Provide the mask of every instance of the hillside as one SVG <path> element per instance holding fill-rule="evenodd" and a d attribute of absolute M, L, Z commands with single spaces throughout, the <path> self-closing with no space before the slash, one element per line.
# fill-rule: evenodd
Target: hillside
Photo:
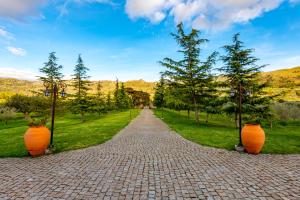
<path fill-rule="evenodd" d="M 263 80 L 268 80 L 271 86 L 267 90 L 269 94 L 281 94 L 281 99 L 288 101 L 300 101 L 300 67 L 294 67 L 296 68 L 278 70 L 269 72 L 263 72 L 261 75 Z M 10 96 L 14 94 L 19 94 L 30 95 L 34 92 L 43 89 L 42 83 L 38 81 L 33 81 L 19 80 L 11 78 L 0 78 L 0 100 Z M 124 81 L 125 87 L 130 87 L 136 90 L 143 91 L 149 93 L 153 98 L 154 92 L 155 82 L 147 82 L 143 80 L 134 80 L 125 82 Z M 101 81 L 103 87 L 102 90 L 106 95 L 109 91 L 113 91 L 115 86 L 115 81 L 103 80 L 105 81 Z M 97 81 L 93 81 L 91 84 L 91 93 L 96 93 Z M 71 86 L 67 87 L 67 92 L 72 94 L 74 92 Z M 70 81 L 67 81 L 68 85 L 70 85 Z"/>
<path fill-rule="evenodd" d="M 288 101 L 300 101 L 300 66 L 297 67 L 288 69 L 285 69 L 262 73 L 262 79 L 265 80 L 269 81 L 269 82 L 271 86 L 272 87 L 268 88 L 268 93 L 273 94 L 281 94 L 281 98 Z"/>
<path fill-rule="evenodd" d="M 10 78 L 0 78 L 0 100 L 8 97 L 15 94 L 31 95 L 35 92 L 37 92 L 43 89 L 43 85 L 41 82 L 37 81 L 31 81 L 21 80 Z M 152 97 L 154 94 L 154 90 L 155 82 L 146 82 L 143 80 L 133 80 L 125 82 L 124 83 L 125 87 L 130 87 L 134 89 L 134 90 L 143 91 L 149 93 Z M 102 87 L 102 91 L 104 94 L 108 94 L 108 93 L 113 91 L 115 87 L 115 81 L 111 81 L 106 80 L 102 81 L 101 80 Z M 95 94 L 97 89 L 97 86 L 98 82 L 96 81 L 92 81 L 90 85 L 91 89 L 91 93 Z M 71 94 L 75 92 L 74 91 L 72 87 L 70 81 L 66 81 L 68 86 L 66 90 L 66 92 Z"/>

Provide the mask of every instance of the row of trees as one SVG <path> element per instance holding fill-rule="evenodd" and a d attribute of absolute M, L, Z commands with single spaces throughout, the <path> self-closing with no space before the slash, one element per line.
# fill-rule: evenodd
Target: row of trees
<path fill-rule="evenodd" d="M 158 107 L 167 107 L 182 110 L 195 111 L 195 121 L 199 124 L 199 112 L 206 112 L 208 117 L 209 114 L 226 113 L 234 116 L 237 122 L 239 110 L 243 112 L 243 118 L 248 121 L 257 122 L 263 119 L 267 119 L 271 118 L 270 105 L 272 97 L 266 95 L 263 89 L 267 86 L 267 82 L 263 84 L 259 79 L 260 70 L 264 67 L 256 64 L 258 60 L 252 55 L 254 50 L 245 48 L 244 44 L 240 39 L 240 34 L 235 34 L 232 43 L 223 47 L 225 54 L 220 56 L 216 51 L 211 54 L 203 61 L 200 57 L 203 51 L 202 46 L 209 41 L 200 37 L 200 31 L 193 29 L 188 35 L 184 32 L 182 24 L 179 24 L 177 33 L 172 35 L 180 47 L 179 53 L 182 55 L 182 59 L 177 61 L 170 58 L 163 59 L 160 64 L 167 68 L 162 72 L 162 76 L 155 89 L 154 104 Z M 219 68 L 214 67 L 218 60 L 223 61 L 223 66 Z M 217 71 L 219 71 L 218 75 L 212 73 Z"/>
<path fill-rule="evenodd" d="M 125 88 L 124 83 L 120 84 L 117 79 L 114 91 L 105 95 L 102 91 L 102 85 L 100 80 L 97 84 L 97 93 L 93 95 L 90 91 L 90 86 L 91 82 L 89 80 L 90 76 L 88 75 L 89 69 L 85 66 L 81 55 L 79 55 L 69 87 L 73 88 L 75 92 L 66 96 L 61 97 L 57 94 L 57 105 L 58 111 L 63 111 L 70 110 L 72 113 L 81 115 L 81 120 L 84 121 L 84 117 L 86 113 L 97 113 L 99 114 L 114 110 L 121 110 L 139 106 L 142 105 L 148 105 L 150 101 L 150 94 L 141 91 L 137 91 L 131 88 Z M 30 113 L 37 113 L 46 117 L 46 116 L 50 114 L 51 101 L 55 92 L 54 89 L 56 85 L 57 90 L 56 94 L 64 93 L 67 84 L 65 80 L 63 80 L 62 66 L 57 63 L 58 59 L 53 51 L 49 56 L 48 60 L 39 71 L 45 75 L 38 78 L 44 83 L 45 90 L 37 92 L 32 96 L 15 95 L 8 99 L 6 103 L 6 107 L 12 108 L 19 112 L 24 113 L 25 118 L 29 118 Z M 44 97 L 46 92 L 50 97 Z M 5 112 L 9 112 L 6 109 Z"/>

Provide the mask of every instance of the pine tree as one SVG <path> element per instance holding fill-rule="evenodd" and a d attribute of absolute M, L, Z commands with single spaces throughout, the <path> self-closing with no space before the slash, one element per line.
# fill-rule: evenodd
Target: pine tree
<path fill-rule="evenodd" d="M 165 106 L 165 87 L 166 87 L 164 78 L 162 77 L 161 77 L 159 82 L 156 85 L 155 89 L 154 100 L 153 102 L 156 107 L 161 108 Z"/>
<path fill-rule="evenodd" d="M 98 99 L 102 99 L 102 94 L 103 96 L 102 91 L 102 85 L 101 81 L 98 81 L 97 86 L 97 95 Z"/>
<path fill-rule="evenodd" d="M 119 91 L 119 108 L 121 109 L 125 109 L 130 108 L 131 102 L 129 97 L 127 93 L 126 92 L 125 87 L 123 82 L 121 85 L 121 87 Z"/>
<path fill-rule="evenodd" d="M 209 92 L 208 87 L 212 80 L 211 71 L 212 66 L 215 62 L 216 57 L 218 53 L 215 52 L 208 57 L 206 61 L 202 62 L 199 57 L 201 51 L 200 46 L 209 41 L 207 39 L 203 39 L 199 37 L 200 33 L 198 30 L 192 29 L 191 33 L 185 34 L 182 23 L 177 26 L 178 30 L 178 34 L 172 34 L 178 44 L 182 48 L 178 51 L 183 55 L 183 59 L 179 61 L 176 61 L 170 58 L 166 58 L 160 63 L 168 69 L 163 73 L 165 77 L 169 79 L 171 86 L 175 88 L 180 93 L 185 97 L 189 105 L 193 105 L 195 112 L 195 119 L 198 124 L 199 122 L 199 106 L 201 105 L 204 107 L 207 94 Z"/>
<path fill-rule="evenodd" d="M 113 106 L 111 97 L 111 93 L 109 92 L 108 92 L 106 101 L 106 105 L 108 110 L 113 110 Z"/>
<path fill-rule="evenodd" d="M 54 82 L 59 82 L 62 80 L 63 76 L 63 75 L 61 72 L 62 68 L 63 69 L 62 65 L 58 65 L 57 62 L 58 58 L 56 57 L 55 52 L 51 52 L 49 55 L 48 62 L 44 63 L 44 67 L 40 68 L 40 72 L 46 75 L 44 76 L 39 77 L 40 80 L 45 83 L 49 83 L 53 86 Z"/>
<path fill-rule="evenodd" d="M 114 99 L 115 107 L 118 108 L 120 107 L 120 103 L 119 90 L 119 82 L 117 78 L 116 80 L 114 94 Z"/>
<path fill-rule="evenodd" d="M 233 37 L 233 43 L 229 45 L 224 46 L 224 50 L 226 51 L 226 55 L 221 57 L 225 65 L 220 69 L 223 73 L 223 76 L 226 78 L 225 85 L 227 89 L 228 97 L 228 102 L 225 110 L 229 113 L 235 113 L 235 119 L 239 121 L 238 128 L 239 126 L 239 131 L 241 134 L 241 128 L 243 119 L 253 123 L 261 120 L 270 116 L 270 104 L 272 97 L 267 96 L 263 89 L 267 86 L 267 83 L 261 83 L 259 80 L 259 74 L 261 70 L 265 65 L 260 66 L 255 63 L 259 60 L 256 57 L 252 56 L 254 50 L 245 48 L 243 43 L 240 39 L 240 34 L 235 34 Z M 239 118 L 239 113 L 243 113 L 243 117 Z"/>
<path fill-rule="evenodd" d="M 102 112 L 103 113 L 106 112 L 107 109 L 105 101 L 103 97 L 102 88 L 102 86 L 101 81 L 98 81 L 97 86 L 97 91 L 96 95 L 92 98 L 91 98 L 93 102 L 92 103 L 92 107 L 90 109 L 91 111 L 99 114 L 100 116 Z"/>
<path fill-rule="evenodd" d="M 90 82 L 88 79 L 91 77 L 87 75 L 87 72 L 90 70 L 86 67 L 85 66 L 81 57 L 81 55 L 79 55 L 78 58 L 77 63 L 74 70 L 73 79 L 73 85 L 76 90 L 75 97 L 78 98 L 84 97 L 86 96 L 89 89 L 89 86 Z"/>
<path fill-rule="evenodd" d="M 71 108 L 74 113 L 79 113 L 81 116 L 81 120 L 83 123 L 85 113 L 89 111 L 91 104 L 91 99 L 87 97 L 87 93 L 89 89 L 89 75 L 88 77 L 87 73 L 89 70 L 84 64 L 80 54 L 78 57 L 77 63 L 75 67 L 73 77 L 73 85 L 76 90 L 75 94 L 75 98 L 72 103 Z"/>

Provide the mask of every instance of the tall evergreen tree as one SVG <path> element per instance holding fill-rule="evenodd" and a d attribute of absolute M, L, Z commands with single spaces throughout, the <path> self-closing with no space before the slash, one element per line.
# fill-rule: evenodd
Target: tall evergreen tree
<path fill-rule="evenodd" d="M 120 107 L 120 103 L 119 88 L 119 81 L 117 78 L 116 80 L 114 94 L 114 101 L 116 108 L 119 108 Z"/>
<path fill-rule="evenodd" d="M 97 97 L 98 99 L 102 99 L 102 94 L 103 96 L 102 89 L 102 85 L 101 81 L 98 81 L 97 86 Z"/>
<path fill-rule="evenodd" d="M 156 85 L 155 89 L 154 100 L 153 102 L 156 107 L 161 108 L 165 106 L 165 88 L 166 86 L 165 81 L 163 77 L 161 77 L 159 82 Z"/>
<path fill-rule="evenodd" d="M 163 73 L 166 78 L 168 78 L 172 86 L 176 88 L 183 96 L 187 97 L 187 102 L 194 107 L 195 113 L 195 119 L 198 124 L 199 121 L 199 106 L 203 104 L 209 91 L 208 86 L 212 81 L 212 77 L 210 72 L 213 64 L 215 63 L 217 53 L 215 52 L 208 57 L 206 61 L 202 61 L 199 59 L 201 50 L 200 46 L 207 42 L 207 39 L 203 39 L 199 37 L 200 33 L 197 29 L 192 29 L 191 33 L 187 34 L 184 32 L 182 23 L 177 26 L 178 32 L 177 34 L 172 34 L 176 41 L 181 48 L 179 51 L 183 56 L 183 59 L 179 61 L 176 61 L 170 58 L 166 58 L 160 63 L 168 69 Z"/>
<path fill-rule="evenodd" d="M 81 116 L 81 120 L 83 123 L 85 113 L 89 111 L 90 107 L 92 104 L 91 99 L 87 97 L 87 93 L 89 89 L 89 75 L 88 77 L 87 73 L 89 70 L 84 64 L 80 54 L 78 57 L 77 63 L 74 70 L 73 79 L 73 85 L 76 90 L 75 94 L 75 98 L 72 103 L 71 108 L 74 113 L 79 113 Z"/>
<path fill-rule="evenodd" d="M 85 66 L 81 57 L 81 55 L 79 55 L 78 58 L 77 63 L 74 70 L 73 79 L 73 85 L 76 90 L 75 97 L 78 98 L 84 97 L 86 96 L 89 89 L 89 86 L 90 82 L 88 79 L 91 77 L 87 75 L 87 72 L 90 70 L 86 67 Z"/>
<path fill-rule="evenodd" d="M 40 72 L 46 75 L 44 76 L 39 77 L 40 80 L 44 82 L 50 83 L 52 86 L 54 82 L 58 82 L 62 80 L 63 76 L 62 72 L 60 71 L 63 69 L 62 65 L 58 65 L 57 62 L 58 58 L 56 57 L 55 52 L 51 52 L 49 55 L 48 62 L 46 62 L 44 63 L 44 67 L 40 68 Z"/>
<path fill-rule="evenodd" d="M 106 100 L 106 105 L 108 110 L 112 110 L 113 109 L 113 105 L 111 97 L 111 93 L 109 92 L 108 92 Z"/>
<path fill-rule="evenodd" d="M 225 65 L 220 69 L 223 73 L 223 76 L 226 78 L 225 83 L 228 93 L 228 101 L 226 109 L 229 113 L 234 113 L 239 122 L 238 127 L 241 134 L 241 130 L 242 120 L 244 119 L 251 122 L 258 121 L 269 116 L 270 116 L 270 103 L 272 98 L 266 95 L 263 89 L 267 86 L 267 83 L 261 83 L 259 80 L 259 74 L 261 70 L 265 65 L 260 66 L 255 63 L 259 60 L 256 57 L 252 56 L 254 50 L 245 48 L 243 43 L 240 39 L 240 34 L 235 34 L 233 37 L 233 43 L 229 45 L 224 46 L 224 50 L 226 51 L 226 55 L 222 56 L 222 59 Z M 243 119 L 238 117 L 238 113 L 243 113 Z"/>
<path fill-rule="evenodd" d="M 122 109 L 126 109 L 131 107 L 131 102 L 129 97 L 127 93 L 126 92 L 125 87 L 123 82 L 121 85 L 121 87 L 119 91 L 119 105 L 120 103 L 119 108 Z"/>

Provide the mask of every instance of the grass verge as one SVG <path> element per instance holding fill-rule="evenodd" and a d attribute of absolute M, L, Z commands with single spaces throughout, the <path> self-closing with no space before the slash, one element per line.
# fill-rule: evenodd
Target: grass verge
<path fill-rule="evenodd" d="M 238 143 L 238 130 L 234 126 L 234 122 L 226 116 L 220 115 L 215 115 L 210 117 L 207 125 L 204 120 L 205 116 L 201 114 L 201 121 L 199 125 L 196 125 L 193 117 L 193 113 L 191 113 L 191 118 L 188 118 L 186 110 L 181 112 L 170 110 L 164 110 L 163 121 L 167 123 L 169 127 L 181 135 L 185 138 L 196 143 L 208 146 L 227 149 L 232 150 L 234 149 L 234 145 Z M 300 123 L 290 122 L 292 123 L 286 123 L 285 126 L 277 124 L 271 129 L 267 127 L 263 127 L 266 135 L 266 139 L 265 144 L 261 153 L 287 154 L 300 153 Z M 156 116 L 161 117 L 161 110 L 154 110 Z"/>
<path fill-rule="evenodd" d="M 54 142 L 56 152 L 83 148 L 103 143 L 110 139 L 130 122 L 134 118 L 139 114 L 140 110 L 132 109 L 131 112 L 132 116 L 130 119 L 130 111 L 114 111 L 110 113 L 99 116 L 96 114 L 90 114 L 86 116 L 86 120 L 83 124 L 80 120 L 80 116 L 71 114 L 67 114 L 63 116 L 57 116 L 55 123 Z M 8 123 L 8 125 L 0 124 L 0 157 L 22 157 L 28 155 L 24 145 L 23 138 L 24 134 L 28 128 L 26 120 L 20 118 Z"/>

